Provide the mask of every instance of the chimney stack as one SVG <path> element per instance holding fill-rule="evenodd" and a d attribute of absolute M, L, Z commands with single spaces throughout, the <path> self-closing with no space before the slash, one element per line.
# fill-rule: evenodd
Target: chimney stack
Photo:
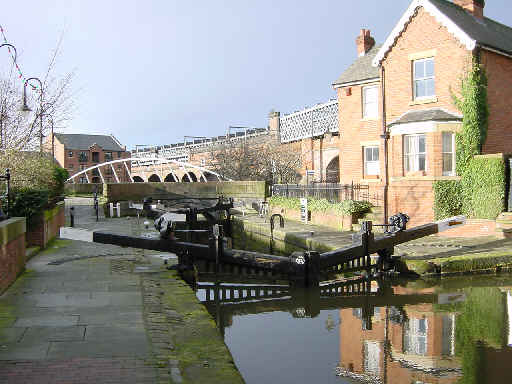
<path fill-rule="evenodd" d="M 360 35 L 356 38 L 356 42 L 358 54 L 358 56 L 363 56 L 375 45 L 375 41 L 373 37 L 371 36 L 370 31 L 370 30 L 365 29 L 361 29 L 361 31 Z"/>
<path fill-rule="evenodd" d="M 485 6 L 485 0 L 454 0 L 454 3 L 465 9 L 468 12 L 474 16 L 480 19 L 483 19 L 483 10 Z"/>

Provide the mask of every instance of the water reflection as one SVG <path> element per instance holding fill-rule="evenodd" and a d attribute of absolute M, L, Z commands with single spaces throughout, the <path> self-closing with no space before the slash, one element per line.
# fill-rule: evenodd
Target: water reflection
<path fill-rule="evenodd" d="M 283 284 L 258 284 L 222 283 L 218 281 L 204 281 L 198 284 L 198 295 L 215 319 L 247 383 L 270 382 L 296 382 L 379 383 L 417 384 L 480 383 L 512 383 L 512 375 L 508 366 L 512 361 L 512 277 L 496 278 L 454 278 L 433 283 L 380 280 L 356 280 L 326 284 L 318 289 L 294 290 Z M 298 363 L 294 373 L 288 372 L 282 378 L 279 367 L 288 364 Z M 279 359 L 274 360 L 261 357 L 279 353 Z M 289 346 L 292 350 L 282 355 L 283 346 Z M 249 342 L 247 335 L 258 339 L 257 343 Z M 297 343 L 295 339 L 307 338 L 307 343 Z M 301 355 L 309 356 L 302 365 Z M 332 355 L 333 348 L 337 349 L 337 358 Z"/>

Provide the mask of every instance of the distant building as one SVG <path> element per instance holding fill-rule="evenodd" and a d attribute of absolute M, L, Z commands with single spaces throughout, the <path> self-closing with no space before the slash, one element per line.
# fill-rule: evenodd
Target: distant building
<path fill-rule="evenodd" d="M 64 134 L 54 134 L 54 157 L 61 167 L 66 168 L 71 176 L 90 167 L 106 162 L 130 157 L 130 152 L 112 135 L 65 134 Z M 129 161 L 128 164 L 122 163 L 118 163 L 97 168 L 80 175 L 75 181 L 81 183 L 103 183 L 130 182 L 129 172 L 130 166 Z M 51 145 L 47 141 L 46 145 L 47 151 Z"/>

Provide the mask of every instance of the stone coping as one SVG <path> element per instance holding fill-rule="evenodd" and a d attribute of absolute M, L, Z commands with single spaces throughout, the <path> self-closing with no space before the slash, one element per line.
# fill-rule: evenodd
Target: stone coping
<path fill-rule="evenodd" d="M 3 246 L 16 239 L 20 236 L 26 233 L 26 217 L 14 217 L 1 222 L 0 223 L 0 245 Z"/>

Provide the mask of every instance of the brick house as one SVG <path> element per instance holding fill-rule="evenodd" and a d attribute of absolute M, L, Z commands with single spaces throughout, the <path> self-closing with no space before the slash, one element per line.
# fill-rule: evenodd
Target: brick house
<path fill-rule="evenodd" d="M 382 46 L 376 46 L 369 30 L 363 29 L 356 40 L 359 58 L 332 84 L 338 93 L 340 137 L 340 179 L 341 183 L 356 182 L 367 183 L 375 192 L 382 195 L 384 208 L 388 215 L 399 211 L 408 212 L 414 225 L 433 221 L 433 183 L 438 180 L 458 180 L 455 170 L 455 145 L 454 134 L 461 128 L 462 116 L 453 104 L 451 91 L 460 89 L 460 79 L 475 59 L 486 67 L 488 79 L 488 101 L 490 112 L 487 140 L 483 147 L 483 154 L 507 153 L 512 143 L 512 125 L 508 103 L 512 94 L 512 87 L 503 86 L 512 83 L 512 29 L 483 16 L 484 0 L 413 0 Z"/>
<path fill-rule="evenodd" d="M 121 159 L 130 158 L 130 152 L 112 135 L 63 134 L 62 134 L 54 134 L 54 153 L 55 159 L 61 167 L 66 168 L 71 176 L 90 167 L 106 162 Z M 101 183 L 124 182 L 130 182 L 130 178 L 128 173 L 130 169 L 130 162 L 114 164 L 91 170 L 80 176 L 73 182 L 84 183 Z"/>

